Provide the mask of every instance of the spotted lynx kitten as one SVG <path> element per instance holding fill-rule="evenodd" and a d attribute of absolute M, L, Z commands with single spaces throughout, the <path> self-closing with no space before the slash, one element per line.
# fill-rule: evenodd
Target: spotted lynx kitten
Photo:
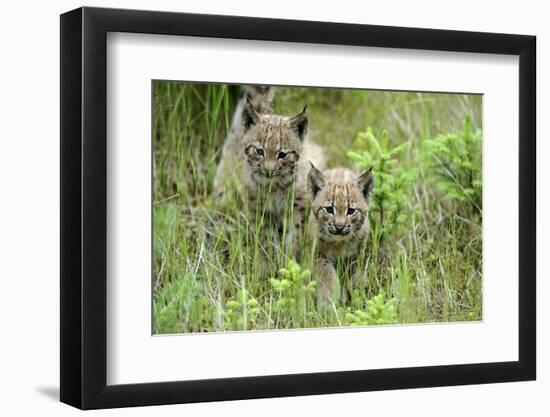
<path fill-rule="evenodd" d="M 240 156 L 242 147 L 242 139 L 245 133 L 242 121 L 243 112 L 248 101 L 259 111 L 266 114 L 271 113 L 274 94 L 274 88 L 269 86 L 258 86 L 243 86 L 241 89 L 241 96 L 237 104 L 232 120 L 231 126 L 224 144 L 219 164 L 218 164 L 214 181 L 214 189 L 215 195 L 219 198 L 224 198 L 224 188 L 227 183 L 226 179 L 228 175 L 232 175 L 235 171 L 235 157 Z"/>
<path fill-rule="evenodd" d="M 222 156 L 225 170 L 218 184 L 226 184 L 231 178 L 236 188 L 243 191 L 247 198 L 250 220 L 254 222 L 259 211 L 281 232 L 283 228 L 285 210 L 293 209 L 292 228 L 301 224 L 305 208 L 304 203 L 307 199 L 307 176 L 311 162 L 324 168 L 325 160 L 322 148 L 311 141 L 308 137 L 309 118 L 304 110 L 296 116 L 291 117 L 267 113 L 259 110 L 248 100 L 244 106 L 241 122 L 242 136 L 230 150 L 226 148 Z M 294 205 L 289 203 L 294 197 Z"/>
<path fill-rule="evenodd" d="M 361 252 L 365 250 L 369 231 L 369 221 L 368 212 L 374 185 L 374 179 L 370 169 L 359 176 L 347 169 L 341 168 L 330 169 L 322 172 L 312 165 L 308 177 L 308 187 L 311 197 L 311 211 L 308 224 L 308 234 L 316 243 L 317 256 L 316 265 L 317 274 L 319 278 L 318 291 L 320 302 L 325 303 L 332 299 L 334 286 L 337 277 L 335 264 L 339 259 L 350 260 L 356 259 Z"/>
<path fill-rule="evenodd" d="M 308 137 L 309 118 L 304 110 L 296 116 L 290 117 L 278 115 L 268 115 L 260 113 L 249 102 L 243 113 L 243 124 L 245 131 L 243 138 L 243 163 L 244 173 L 243 177 L 249 200 L 249 207 L 253 210 L 258 206 L 263 207 L 275 225 L 281 230 L 285 210 L 290 207 L 289 200 L 294 197 L 294 226 L 298 226 L 302 222 L 305 208 L 304 204 L 307 199 L 307 179 L 310 163 L 314 163 L 324 167 L 325 159 L 322 148 L 312 142 Z"/>

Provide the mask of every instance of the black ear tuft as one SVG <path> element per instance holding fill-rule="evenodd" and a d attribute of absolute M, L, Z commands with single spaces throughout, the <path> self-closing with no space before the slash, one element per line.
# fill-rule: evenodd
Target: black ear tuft
<path fill-rule="evenodd" d="M 291 127 L 302 142 L 306 138 L 309 121 L 309 118 L 306 113 L 307 105 L 303 108 L 302 112 L 295 116 L 290 119 L 290 125 Z"/>
<path fill-rule="evenodd" d="M 311 168 L 308 175 L 308 189 L 312 196 L 312 199 L 315 199 L 320 191 L 326 184 L 327 180 L 319 170 L 310 162 Z"/>
<path fill-rule="evenodd" d="M 358 177 L 357 181 L 357 185 L 366 200 L 367 204 L 370 204 L 370 200 L 372 196 L 374 185 L 374 178 L 372 174 L 372 167 L 366 171 Z"/>

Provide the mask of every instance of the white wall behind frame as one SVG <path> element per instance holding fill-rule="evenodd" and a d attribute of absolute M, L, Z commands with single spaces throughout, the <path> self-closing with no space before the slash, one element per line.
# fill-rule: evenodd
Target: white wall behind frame
<path fill-rule="evenodd" d="M 59 92 L 59 14 L 82 5 L 82 1 L 70 0 L 47 2 L 7 2 L 3 8 L 4 23 L 0 26 L 4 64 L 0 68 L 3 82 L 1 105 L 3 144 L 0 169 L 3 197 L 0 209 L 0 240 L 2 259 L 0 270 L 3 286 L 0 313 L 2 328 L 0 389 L 3 394 L 0 409 L 2 415 L 80 416 L 81 412 L 57 402 L 59 374 L 59 289 L 58 212 L 59 208 L 58 165 L 59 111 L 57 99 Z M 539 216 L 538 269 L 539 276 L 538 331 L 538 381 L 531 382 L 317 396 L 95 411 L 93 415 L 106 416 L 269 416 L 308 414 L 331 416 L 354 413 L 377 415 L 438 416 L 459 417 L 470 416 L 545 416 L 549 414 L 550 362 L 545 354 L 550 348 L 550 303 L 544 302 L 544 296 L 550 292 L 550 265 L 546 260 L 550 247 L 550 220 L 548 216 Z M 443 2 L 439 0 L 364 2 L 341 0 L 337 2 L 298 2 L 294 0 L 263 1 L 249 0 L 183 2 L 179 0 L 88 0 L 85 4 L 92 6 L 133 8 L 348 22 L 463 30 L 536 34 L 538 46 L 538 203 L 539 213 L 550 213 L 550 165 L 541 163 L 550 159 L 550 147 L 539 138 L 550 136 L 550 123 L 541 115 L 550 108 L 550 85 L 540 74 L 548 73 L 550 54 L 550 31 L 545 1 L 531 0 L 518 2 L 465 0 L 458 2 Z"/>

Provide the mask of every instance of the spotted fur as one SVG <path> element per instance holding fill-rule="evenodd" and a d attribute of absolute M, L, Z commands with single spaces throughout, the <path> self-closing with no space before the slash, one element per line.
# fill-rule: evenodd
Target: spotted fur
<path fill-rule="evenodd" d="M 311 213 L 308 224 L 308 234 L 315 240 L 317 251 L 317 272 L 319 279 L 318 291 L 322 302 L 331 299 L 336 278 L 335 264 L 339 259 L 350 260 L 356 259 L 361 252 L 365 250 L 369 231 L 369 219 L 368 212 L 374 185 L 374 179 L 370 170 L 358 176 L 349 170 L 342 168 L 331 169 L 322 172 L 312 165 L 308 177 L 308 187 L 311 198 Z"/>
<path fill-rule="evenodd" d="M 310 162 L 324 166 L 325 162 L 323 151 L 319 146 L 311 142 L 308 137 L 309 118 L 304 110 L 296 116 L 291 117 L 269 114 L 263 114 L 248 103 L 243 114 L 243 124 L 245 131 L 243 138 L 243 156 L 244 182 L 249 198 L 249 206 L 254 209 L 262 206 L 277 226 L 281 228 L 285 209 L 289 209 L 289 201 L 294 197 L 294 225 L 299 225 L 302 220 L 305 198 L 307 191 L 307 174 L 309 170 Z"/>
<path fill-rule="evenodd" d="M 217 167 L 214 183 L 214 192 L 218 198 L 224 198 L 224 188 L 228 182 L 225 180 L 235 172 L 235 159 L 240 158 L 242 143 L 242 138 L 245 132 L 242 122 L 243 112 L 247 103 L 250 102 L 259 111 L 269 115 L 272 111 L 272 104 L 275 91 L 273 87 L 269 86 L 251 85 L 241 87 L 241 96 L 238 102 L 233 115 L 231 126 L 223 146 L 220 161 Z"/>
<path fill-rule="evenodd" d="M 224 187 L 233 186 L 243 192 L 247 198 L 250 216 L 253 221 L 260 208 L 266 219 L 273 223 L 280 232 L 282 230 L 285 211 L 293 211 L 292 226 L 301 225 L 307 199 L 307 175 L 309 171 L 310 161 L 324 168 L 325 160 L 322 148 L 311 141 L 308 136 L 309 118 L 305 110 L 295 116 L 286 116 L 260 111 L 248 99 L 242 112 L 240 128 L 240 138 L 227 138 L 233 142 L 231 146 L 226 146 L 222 155 L 223 168 L 215 185 L 223 193 Z"/>

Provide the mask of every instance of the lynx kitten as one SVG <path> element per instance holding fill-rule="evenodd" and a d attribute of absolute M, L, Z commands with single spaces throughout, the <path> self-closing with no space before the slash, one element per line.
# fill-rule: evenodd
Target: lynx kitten
<path fill-rule="evenodd" d="M 297 115 L 292 117 L 260 114 L 252 105 L 248 104 L 243 113 L 243 124 L 246 132 L 243 137 L 244 163 L 244 179 L 248 194 L 250 207 L 263 206 L 277 226 L 281 228 L 285 208 L 289 208 L 290 199 L 294 198 L 294 222 L 297 226 L 302 220 L 307 193 L 307 174 L 311 163 L 319 164 L 324 167 L 325 160 L 322 148 L 310 141 L 307 134 L 309 122 L 305 109 Z"/>
<path fill-rule="evenodd" d="M 338 259 L 354 260 L 365 249 L 369 231 L 369 223 L 368 212 L 374 184 L 374 178 L 369 170 L 358 176 L 349 170 L 342 168 L 331 169 L 322 172 L 312 165 L 308 177 L 308 186 L 312 202 L 308 225 L 308 234 L 316 242 L 317 258 L 316 272 L 319 278 L 318 291 L 321 303 L 325 303 L 332 298 L 334 285 L 337 278 L 335 265 Z"/>
<path fill-rule="evenodd" d="M 293 117 L 263 113 L 258 110 L 248 100 L 242 113 L 242 124 L 243 134 L 240 147 L 232 154 L 224 155 L 226 167 L 232 167 L 232 172 L 227 176 L 238 176 L 237 182 L 244 186 L 250 214 L 256 216 L 259 208 L 280 232 L 282 231 L 285 210 L 293 209 L 293 226 L 297 226 L 302 222 L 307 192 L 307 175 L 311 161 L 324 168 L 325 161 L 322 148 L 310 141 L 307 135 L 309 120 L 305 110 Z"/>
<path fill-rule="evenodd" d="M 240 155 L 242 146 L 242 138 L 245 132 L 242 122 L 243 112 L 246 106 L 249 101 L 254 107 L 263 113 L 270 113 L 272 109 L 272 103 L 274 95 L 274 88 L 269 86 L 243 86 L 241 89 L 241 96 L 237 104 L 232 120 L 231 126 L 224 144 L 219 164 L 218 164 L 214 181 L 214 189 L 215 195 L 219 198 L 224 197 L 224 187 L 226 184 L 226 177 L 235 172 L 235 156 Z"/>

